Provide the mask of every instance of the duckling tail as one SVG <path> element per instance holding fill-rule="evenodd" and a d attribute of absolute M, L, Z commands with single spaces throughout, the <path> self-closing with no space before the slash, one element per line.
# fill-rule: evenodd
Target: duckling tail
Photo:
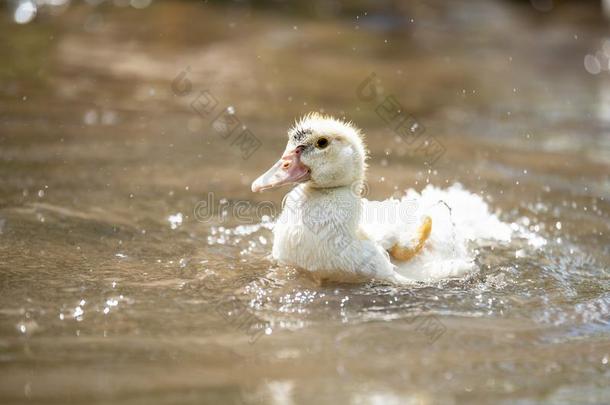
<path fill-rule="evenodd" d="M 432 227 L 432 221 L 430 217 L 426 216 L 423 220 L 418 230 L 418 241 L 416 245 L 412 247 L 408 247 L 400 246 L 397 242 L 389 251 L 392 257 L 399 261 L 406 261 L 411 259 L 420 252 L 430 235 Z"/>

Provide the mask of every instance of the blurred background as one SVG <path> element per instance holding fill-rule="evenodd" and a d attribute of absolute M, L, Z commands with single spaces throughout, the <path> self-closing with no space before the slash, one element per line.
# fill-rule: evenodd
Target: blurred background
<path fill-rule="evenodd" d="M 0 403 L 312 403 L 396 404 L 473 403 L 605 403 L 609 394 L 610 307 L 610 7 L 600 0 L 312 1 L 8 0 L 0 4 Z M 367 193 L 369 200 L 403 195 L 406 188 L 448 187 L 456 183 L 481 196 L 499 217 L 526 236 L 477 248 L 477 272 L 465 278 L 400 288 L 374 284 L 320 286 L 291 269 L 271 265 L 264 257 L 270 252 L 270 225 L 286 189 L 253 196 L 249 184 L 282 154 L 287 130 L 297 117 L 313 110 L 354 121 L 366 133 L 371 154 Z M 375 110 L 391 96 L 420 128 L 418 142 L 407 142 Z M 372 98 L 362 94 L 372 83 L 379 92 Z"/>

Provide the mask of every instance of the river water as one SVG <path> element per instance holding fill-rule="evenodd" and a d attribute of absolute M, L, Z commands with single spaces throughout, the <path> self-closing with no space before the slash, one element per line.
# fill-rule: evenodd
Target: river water
<path fill-rule="evenodd" d="M 5 5 L 0 22 L 0 396 L 0 403 L 90 403 L 141 404 L 199 403 L 351 403 L 355 404 L 550 403 L 602 404 L 610 397 L 610 73 L 600 68 L 610 55 L 607 26 L 593 2 L 569 2 L 544 13 L 535 1 L 469 1 L 465 2 L 355 3 L 349 6 L 323 2 L 306 5 L 189 2 L 131 1 L 140 8 L 122 6 L 124 2 L 87 2 L 42 8 L 29 24 L 16 24 L 13 9 Z M 366 197 L 377 201 L 431 184 L 443 190 L 456 184 L 481 198 L 501 221 L 516 232 L 507 240 L 472 245 L 476 269 L 455 279 L 418 282 L 411 286 L 319 284 L 295 270 L 270 263 L 271 224 L 286 190 L 253 195 L 249 184 L 278 158 L 285 144 L 285 133 L 296 117 L 313 110 L 352 119 L 366 133 L 371 155 Z M 407 144 L 379 115 L 378 104 L 391 95 L 445 152 L 431 160 Z M 216 116 L 224 110 L 256 139 L 249 148 L 225 133 Z M 357 91 L 371 76 L 378 93 L 373 101 Z"/>

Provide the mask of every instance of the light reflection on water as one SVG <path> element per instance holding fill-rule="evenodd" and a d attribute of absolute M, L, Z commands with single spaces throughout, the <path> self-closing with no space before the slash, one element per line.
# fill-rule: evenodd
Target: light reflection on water
<path fill-rule="evenodd" d="M 0 321 L 0 399 L 18 403 L 27 398 L 47 402 L 196 403 L 308 403 L 312 401 L 365 403 L 546 402 L 602 403 L 608 396 L 609 320 L 610 190 L 607 132 L 607 76 L 587 74 L 582 61 L 606 34 L 588 10 L 558 9 L 545 26 L 536 11 L 507 1 L 463 4 L 457 18 L 452 6 L 417 6 L 390 13 L 372 8 L 353 20 L 349 10 L 326 11 L 331 18 L 314 21 L 305 13 L 275 14 L 264 8 L 199 4 L 195 2 L 154 2 L 144 10 L 76 3 L 51 16 L 40 12 L 24 27 L 3 19 L 0 33 L 14 44 L 0 43 L 10 69 L 0 68 Z M 330 113 L 348 116 L 365 129 L 372 152 L 368 199 L 380 199 L 431 183 L 444 188 L 458 181 L 483 198 L 515 234 L 511 242 L 477 245 L 476 271 L 461 279 L 416 284 L 407 288 L 370 283 L 364 285 L 318 284 L 293 269 L 269 264 L 270 223 L 246 222 L 221 207 L 240 201 L 281 203 L 282 192 L 252 196 L 248 183 L 282 151 L 285 129 L 298 114 L 321 108 Z M 433 170 L 428 170 L 388 133 L 373 111 L 355 98 L 355 87 L 373 70 L 382 78 L 386 94 L 394 94 L 448 149 Z M 171 90 L 172 79 L 189 65 L 194 89 L 207 89 L 236 112 L 263 144 L 247 161 Z M 513 15 L 498 26 L 469 18 L 467 7 L 492 15 Z M 202 222 L 195 209 L 213 191 L 216 211 Z M 576 26 L 571 14 L 591 23 Z M 26 59 L 14 49 L 29 49 Z"/>

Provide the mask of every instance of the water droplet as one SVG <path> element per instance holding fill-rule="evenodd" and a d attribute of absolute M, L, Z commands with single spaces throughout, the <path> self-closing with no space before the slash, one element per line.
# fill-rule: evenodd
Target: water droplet
<path fill-rule="evenodd" d="M 20 2 L 14 12 L 14 21 L 19 24 L 26 24 L 33 20 L 37 12 L 37 8 L 36 4 L 32 1 L 24 1 Z"/>
<path fill-rule="evenodd" d="M 78 306 L 74 309 L 73 316 L 73 317 L 77 319 L 78 320 L 82 320 L 82 315 L 84 314 L 84 310 L 79 306 Z"/>
<path fill-rule="evenodd" d="M 111 125 L 115 125 L 118 121 L 116 112 L 112 111 L 104 111 L 102 114 L 101 121 L 102 125 L 111 126 Z"/>
<path fill-rule="evenodd" d="M 584 66 L 588 73 L 596 75 L 599 74 L 602 70 L 600 61 L 594 56 L 589 54 L 584 57 Z"/>
<path fill-rule="evenodd" d="M 170 224 L 171 229 L 176 229 L 181 225 L 183 221 L 183 217 L 182 213 L 178 213 L 171 215 L 167 218 Z"/>

